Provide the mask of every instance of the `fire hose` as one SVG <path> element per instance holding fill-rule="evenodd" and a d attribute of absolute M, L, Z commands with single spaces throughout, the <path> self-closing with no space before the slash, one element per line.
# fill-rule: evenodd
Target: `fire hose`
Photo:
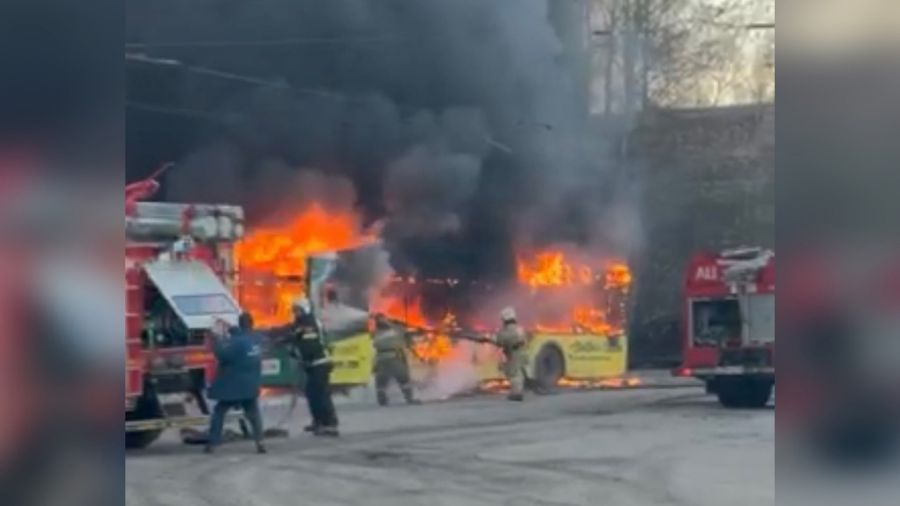
<path fill-rule="evenodd" d="M 503 351 L 504 357 L 508 357 L 512 352 L 524 346 L 521 344 L 511 349 L 509 349 L 499 343 L 494 339 L 475 333 L 458 329 L 448 332 L 450 339 L 472 342 L 478 344 L 488 344 Z M 534 378 L 530 377 L 526 369 L 521 370 L 525 378 L 525 383 L 531 389 L 537 393 L 544 393 L 543 389 L 539 388 Z M 427 329 L 407 326 L 396 320 L 390 320 L 396 323 L 405 326 L 408 333 L 412 334 L 434 332 Z"/>

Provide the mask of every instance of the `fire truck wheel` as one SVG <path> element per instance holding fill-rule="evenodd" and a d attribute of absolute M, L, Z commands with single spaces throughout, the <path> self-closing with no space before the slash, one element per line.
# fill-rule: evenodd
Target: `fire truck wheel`
<path fill-rule="evenodd" d="M 144 394 L 138 399 L 134 410 L 126 413 L 126 421 L 130 421 L 151 420 L 163 417 L 162 409 L 157 398 L 155 393 L 152 388 L 145 385 Z M 161 430 L 145 430 L 147 431 L 126 432 L 125 443 L 127 449 L 142 449 L 147 447 L 159 438 L 162 432 Z"/>
<path fill-rule="evenodd" d="M 562 352 L 556 346 L 550 345 L 546 345 L 541 348 L 536 358 L 534 365 L 535 383 L 538 388 L 544 391 L 548 391 L 554 389 L 565 374 L 565 363 Z"/>
<path fill-rule="evenodd" d="M 757 409 L 764 408 L 768 403 L 771 397 L 773 386 L 771 382 L 744 378 L 723 378 L 718 381 L 715 389 L 719 400 L 722 405 L 727 408 L 740 408 Z"/>
<path fill-rule="evenodd" d="M 147 447 L 158 439 L 163 431 L 155 430 L 151 431 L 130 432 L 126 433 L 126 449 L 142 449 Z"/>

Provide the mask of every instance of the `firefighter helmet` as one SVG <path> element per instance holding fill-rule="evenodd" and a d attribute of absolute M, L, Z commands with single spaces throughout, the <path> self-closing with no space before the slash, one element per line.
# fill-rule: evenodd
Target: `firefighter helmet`
<path fill-rule="evenodd" d="M 502 309 L 500 313 L 501 320 L 504 322 L 516 321 L 516 313 L 514 307 L 507 307 Z"/>
<path fill-rule="evenodd" d="M 302 314 L 308 314 L 312 311 L 311 303 L 309 299 L 305 297 L 299 297 L 293 300 L 292 306 L 295 312 Z"/>

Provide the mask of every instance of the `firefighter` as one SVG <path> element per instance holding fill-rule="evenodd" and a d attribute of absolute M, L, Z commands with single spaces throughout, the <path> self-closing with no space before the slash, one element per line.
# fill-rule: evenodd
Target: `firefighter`
<path fill-rule="evenodd" d="M 405 350 L 409 343 L 403 330 L 394 325 L 382 314 L 377 314 L 375 318 L 375 330 L 373 336 L 373 343 L 376 353 L 374 367 L 378 405 L 387 406 L 389 402 L 387 389 L 393 379 L 397 382 L 407 403 L 414 404 L 420 403 L 414 397 Z"/>
<path fill-rule="evenodd" d="M 338 421 L 330 391 L 330 374 L 333 368 L 329 350 L 325 342 L 322 326 L 314 314 L 309 299 L 302 297 L 294 300 L 293 307 L 295 318 L 292 326 L 291 333 L 305 373 L 306 379 L 305 391 L 312 422 L 305 430 L 321 436 L 338 436 Z"/>
<path fill-rule="evenodd" d="M 513 401 L 522 401 L 525 382 L 525 369 L 527 362 L 527 357 L 525 351 L 526 341 L 526 335 L 522 327 L 518 324 L 515 310 L 511 307 L 506 307 L 500 313 L 502 325 L 496 336 L 497 345 L 502 349 L 505 357 L 503 372 L 510 385 L 508 400 Z"/>
<path fill-rule="evenodd" d="M 252 317 L 244 312 L 239 318 L 239 326 L 229 335 L 221 321 L 217 328 L 214 352 L 218 362 L 217 374 L 209 390 L 209 397 L 217 401 L 210 422 L 209 436 L 205 449 L 206 453 L 212 453 L 221 440 L 225 416 L 230 409 L 240 408 L 249 422 L 258 453 L 267 453 L 263 442 L 262 423 L 258 400 L 261 382 L 261 358 L 260 337 L 254 333 Z"/>

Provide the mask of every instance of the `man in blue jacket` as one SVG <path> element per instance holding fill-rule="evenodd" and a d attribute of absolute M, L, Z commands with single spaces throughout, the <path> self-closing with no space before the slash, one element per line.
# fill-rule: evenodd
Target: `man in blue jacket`
<path fill-rule="evenodd" d="M 267 453 L 263 443 L 262 423 L 258 400 L 261 382 L 261 338 L 253 330 L 252 316 L 244 312 L 239 318 L 238 328 L 230 335 L 217 336 L 214 349 L 218 364 L 217 374 L 209 390 L 209 397 L 217 402 L 211 418 L 208 443 L 205 452 L 212 453 L 221 440 L 225 416 L 229 410 L 237 408 L 242 409 L 251 426 L 258 453 Z"/>

